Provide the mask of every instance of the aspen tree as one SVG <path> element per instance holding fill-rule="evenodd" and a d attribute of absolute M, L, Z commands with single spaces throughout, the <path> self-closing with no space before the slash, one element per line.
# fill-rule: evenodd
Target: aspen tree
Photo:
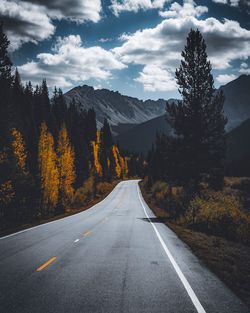
<path fill-rule="evenodd" d="M 42 213 L 45 215 L 53 213 L 56 206 L 58 202 L 59 182 L 59 173 L 57 165 L 57 158 L 56 153 L 54 149 L 54 140 L 52 134 L 48 130 L 46 123 L 42 123 L 40 130 L 39 149 L 38 153 L 40 176 L 41 180 L 42 198 Z"/>
<path fill-rule="evenodd" d="M 59 187 L 60 203 L 64 209 L 71 204 L 73 199 L 74 191 L 73 185 L 75 181 L 75 176 L 74 159 L 75 157 L 74 150 L 70 143 L 68 133 L 65 125 L 63 124 L 60 131 L 59 135 L 57 151 L 58 157 L 59 179 Z"/>
<path fill-rule="evenodd" d="M 92 141 L 91 143 L 92 143 L 93 152 L 94 164 L 95 171 L 100 178 L 102 175 L 102 167 L 100 161 L 100 149 L 101 139 L 101 135 L 100 131 L 97 131 L 96 134 L 96 141 Z"/>

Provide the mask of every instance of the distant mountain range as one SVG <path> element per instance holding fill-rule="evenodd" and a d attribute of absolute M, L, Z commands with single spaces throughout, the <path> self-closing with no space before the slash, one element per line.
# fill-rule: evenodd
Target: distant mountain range
<path fill-rule="evenodd" d="M 97 123 L 99 127 L 102 125 L 104 118 L 107 118 L 111 125 L 128 124 L 139 124 L 161 115 L 165 112 L 166 101 L 162 99 L 156 101 L 150 100 L 143 101 L 132 97 L 122 95 L 118 92 L 111 91 L 106 89 L 98 89 L 96 90 L 92 87 L 85 85 L 76 87 L 64 94 L 67 103 L 69 104 L 72 100 L 74 98 L 76 102 L 84 109 L 94 108 L 97 119 Z"/>
<path fill-rule="evenodd" d="M 250 118 L 250 75 L 243 75 L 235 80 L 219 88 L 219 90 L 223 90 L 225 97 L 224 110 L 228 120 L 227 129 L 228 133 L 247 119 Z M 155 141 L 155 134 L 162 131 L 168 135 L 171 130 L 164 116 L 160 116 L 139 125 L 135 126 L 127 131 L 117 136 L 117 139 L 122 147 L 137 153 L 147 153 L 147 152 Z M 248 137 L 250 136 L 250 131 L 244 135 Z M 237 153 L 237 148 L 234 152 Z"/>
<path fill-rule="evenodd" d="M 171 130 L 164 117 L 165 112 L 166 100 L 160 99 L 156 101 L 152 100 L 143 101 L 136 98 L 122 95 L 118 92 L 111 91 L 106 89 L 96 89 L 86 85 L 76 87 L 69 91 L 64 95 L 68 105 L 73 99 L 84 109 L 92 108 L 96 111 L 98 127 L 102 125 L 104 118 L 107 118 L 111 126 L 114 134 L 122 147 L 135 152 L 146 153 L 152 145 L 155 140 L 155 136 L 157 132 L 162 132 L 169 133 Z M 225 85 L 220 87 L 219 90 L 223 90 L 225 97 L 224 110 L 228 120 L 227 131 L 229 132 L 238 126 L 250 117 L 250 75 L 241 75 L 241 76 Z M 244 133 L 245 128 L 238 130 L 229 135 L 230 151 L 236 151 L 229 154 L 237 153 L 238 148 L 233 149 L 233 142 L 235 139 L 235 145 L 242 145 L 235 134 L 241 132 L 241 136 L 248 136 L 250 132 Z M 168 101 L 178 101 L 173 98 Z"/>

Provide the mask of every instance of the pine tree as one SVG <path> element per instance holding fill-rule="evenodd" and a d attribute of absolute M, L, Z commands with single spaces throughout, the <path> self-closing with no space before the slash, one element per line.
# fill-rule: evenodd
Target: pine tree
<path fill-rule="evenodd" d="M 218 189 L 222 184 L 223 180 L 223 166 L 225 151 L 225 129 L 226 119 L 223 114 L 223 108 L 224 98 L 222 93 L 215 93 L 213 78 L 211 72 L 211 63 L 207 60 L 206 45 L 201 33 L 197 30 L 191 30 L 187 38 L 187 44 L 182 54 L 183 59 L 180 66 L 176 71 L 177 82 L 182 99 L 178 104 L 167 104 L 168 120 L 173 128 L 177 137 L 181 140 L 182 148 L 181 150 L 183 167 L 185 171 L 182 178 L 188 183 L 191 183 L 197 190 L 200 182 L 205 181 L 210 182 L 211 186 Z"/>
<path fill-rule="evenodd" d="M 0 101 L 0 134 L 1 132 L 0 141 L 0 151 L 5 147 L 10 144 L 10 128 L 9 126 L 11 122 L 12 115 L 11 113 L 13 112 L 12 107 L 11 94 L 12 78 L 11 71 L 12 67 L 12 63 L 9 57 L 8 52 L 8 48 L 10 43 L 6 35 L 3 31 L 3 23 L 0 22 Z"/>
<path fill-rule="evenodd" d="M 42 215 L 44 216 L 48 215 L 53 214 L 56 206 L 58 202 L 59 184 L 59 173 L 57 165 L 57 156 L 54 147 L 54 140 L 52 134 L 48 130 L 46 123 L 42 122 L 40 129 L 39 150 L 38 155 L 40 175 L 41 185 L 42 199 L 41 203 Z"/>
<path fill-rule="evenodd" d="M 68 133 L 65 125 L 62 125 L 59 135 L 57 151 L 58 158 L 59 178 L 59 198 L 60 202 L 59 206 L 63 209 L 67 208 L 72 202 L 74 191 L 73 185 L 75 180 L 75 175 L 74 160 L 75 156 L 74 151 L 69 141 Z"/>

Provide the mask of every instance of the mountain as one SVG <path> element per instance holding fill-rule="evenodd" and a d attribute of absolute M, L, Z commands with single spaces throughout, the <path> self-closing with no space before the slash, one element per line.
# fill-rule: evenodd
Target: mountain
<path fill-rule="evenodd" d="M 227 166 L 227 175 L 232 176 L 250 176 L 250 135 L 249 137 L 250 131 L 250 119 L 247 120 L 227 134 L 227 160 L 226 158 Z"/>
<path fill-rule="evenodd" d="M 97 118 L 98 128 L 102 125 L 104 117 L 105 119 L 106 117 L 111 125 L 128 124 L 139 124 L 161 115 L 165 112 L 166 101 L 162 99 L 156 101 L 150 100 L 143 101 L 132 97 L 122 95 L 118 92 L 111 91 L 106 89 L 98 89 L 96 90 L 92 87 L 85 85 L 76 87 L 64 94 L 65 99 L 68 105 L 73 99 L 84 109 L 94 108 Z"/>
<path fill-rule="evenodd" d="M 166 120 L 165 115 L 160 116 L 148 121 L 135 126 L 126 132 L 123 133 L 115 138 L 121 147 L 128 150 L 133 152 L 142 153 L 145 155 L 152 146 L 155 141 L 156 133 L 159 132 L 163 132 L 167 134 L 171 133 L 171 129 Z"/>
<path fill-rule="evenodd" d="M 228 122 L 227 129 L 228 131 L 238 126 L 245 120 L 250 117 L 250 75 L 241 75 L 236 79 L 219 88 L 219 90 L 223 90 L 225 97 L 224 110 L 226 115 L 228 118 Z"/>

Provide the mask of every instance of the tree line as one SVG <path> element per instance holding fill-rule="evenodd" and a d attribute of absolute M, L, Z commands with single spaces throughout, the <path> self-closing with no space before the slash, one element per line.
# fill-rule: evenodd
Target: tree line
<path fill-rule="evenodd" d="M 97 130 L 95 111 L 91 109 L 87 111 L 82 109 L 73 99 L 71 103 L 67 105 L 63 96 L 62 90 L 55 87 L 51 100 L 45 78 L 41 85 L 33 86 L 30 81 L 23 86 L 17 68 L 13 76 L 12 63 L 8 54 L 8 47 L 10 43 L 0 23 L 0 153 L 0 228 L 8 227 L 63 213 L 72 205 L 76 194 L 90 180 L 92 181 L 91 190 L 91 197 L 95 196 L 96 185 L 100 182 L 110 182 L 115 179 L 120 179 L 136 174 L 136 165 L 139 157 L 129 157 L 119 152 L 118 146 L 114 143 L 109 124 L 105 118 L 102 129 Z M 131 163 L 131 173 L 128 172 Z"/>

